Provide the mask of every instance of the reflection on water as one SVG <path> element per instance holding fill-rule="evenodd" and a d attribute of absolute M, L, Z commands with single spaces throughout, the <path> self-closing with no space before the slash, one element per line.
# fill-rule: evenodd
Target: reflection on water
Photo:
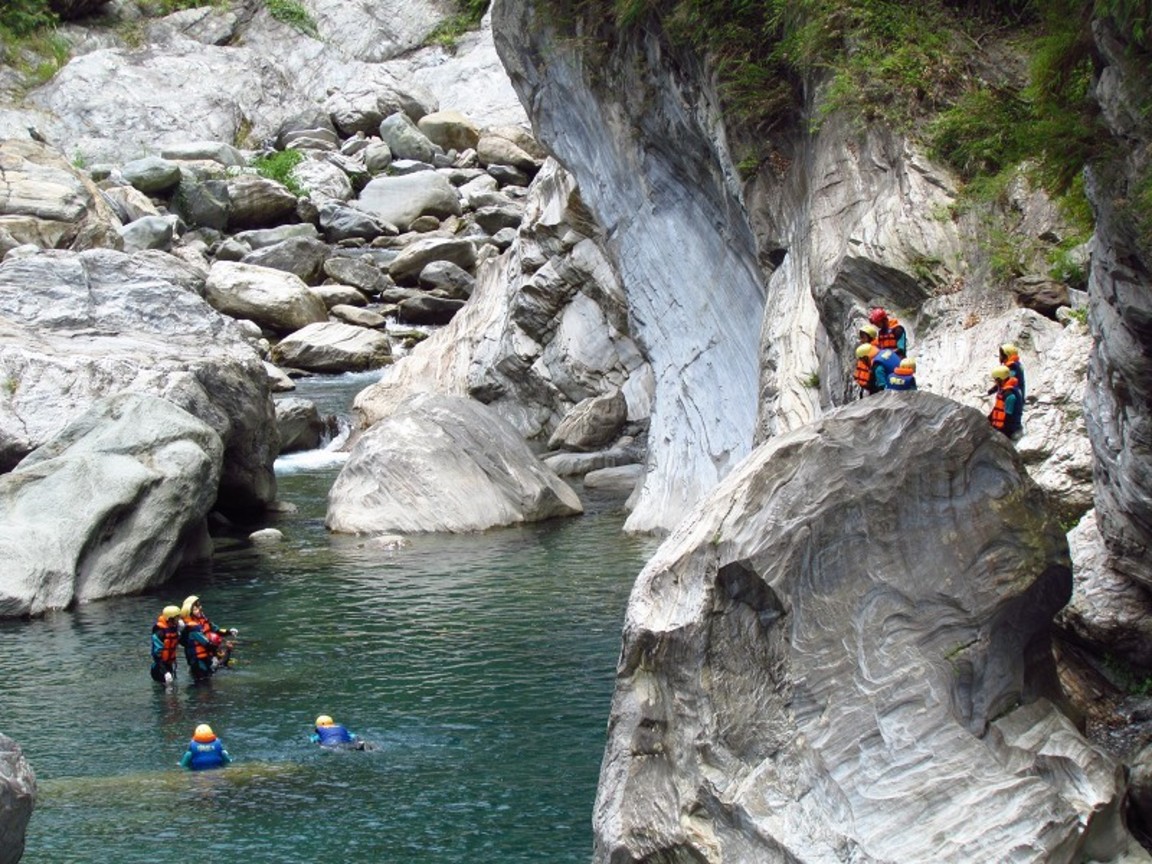
<path fill-rule="evenodd" d="M 587 862 L 591 852 L 590 820 L 624 608 L 630 586 L 654 544 L 619 533 L 624 516 L 617 503 L 591 501 L 584 517 L 463 537 L 417 537 L 406 548 L 386 551 L 360 538 L 330 537 L 323 530 L 325 498 L 336 469 L 298 469 L 281 475 L 281 497 L 300 508 L 277 521 L 286 542 L 270 551 L 223 543 L 212 565 L 146 597 L 111 599 L 29 622 L 0 621 L 0 730 L 21 743 L 39 778 L 40 796 L 29 830 L 26 864 L 72 861 L 149 862 L 164 854 L 223 854 L 248 862 Z M 197 592 L 215 624 L 240 628 L 236 668 L 220 673 L 208 687 L 191 686 L 181 658 L 181 679 L 173 692 L 164 692 L 148 679 L 148 631 L 160 607 Z M 223 771 L 192 775 L 175 767 L 195 724 L 210 722 L 237 762 Z M 313 719 L 326 712 L 379 747 L 371 752 L 323 752 L 307 742 Z"/>

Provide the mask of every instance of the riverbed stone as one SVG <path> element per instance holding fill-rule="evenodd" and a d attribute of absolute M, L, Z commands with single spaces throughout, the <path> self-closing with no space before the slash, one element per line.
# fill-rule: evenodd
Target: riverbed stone
<path fill-rule="evenodd" d="M 417 173 L 394 176 L 377 177 L 367 184 L 356 200 L 356 206 L 365 212 L 402 230 L 406 230 L 414 220 L 423 215 L 432 215 L 440 218 L 461 213 L 459 196 L 447 179 L 432 171 L 422 171 Z"/>
<path fill-rule="evenodd" d="M 205 297 L 214 308 L 233 317 L 253 320 L 262 326 L 279 333 L 289 333 L 313 323 L 327 321 L 327 310 L 323 301 L 297 275 L 266 267 L 235 262 L 218 261 L 213 264 L 205 286 Z"/>
<path fill-rule="evenodd" d="M 583 511 L 577 494 L 537 459 L 514 428 L 487 407 L 465 397 L 421 393 L 404 402 L 396 412 L 363 433 L 330 490 L 326 526 L 335 532 L 361 534 L 444 532 L 461 533 L 576 514 Z"/>
<path fill-rule="evenodd" d="M 391 362 L 391 342 L 383 332 L 336 321 L 326 321 L 307 325 L 286 337 L 273 348 L 272 357 L 277 364 L 319 373 L 336 373 L 380 368 Z"/>
<path fill-rule="evenodd" d="M 318 409 L 312 401 L 297 397 L 290 397 L 276 400 L 276 420 L 279 432 L 281 454 L 316 449 L 320 444 L 326 427 Z"/>

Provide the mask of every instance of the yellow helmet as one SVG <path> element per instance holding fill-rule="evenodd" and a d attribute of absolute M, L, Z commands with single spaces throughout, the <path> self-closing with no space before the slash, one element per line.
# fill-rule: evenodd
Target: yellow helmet
<path fill-rule="evenodd" d="M 163 618 L 170 619 L 181 617 L 181 608 L 174 605 L 166 605 L 161 612 Z"/>
<path fill-rule="evenodd" d="M 215 740 L 216 736 L 209 724 L 201 724 L 196 727 L 193 736 L 193 740 L 202 743 L 208 743 Z"/>
<path fill-rule="evenodd" d="M 999 350 L 1002 357 L 1009 357 L 1015 355 L 1019 356 L 1019 349 L 1014 343 L 1005 343 L 999 346 Z"/>
<path fill-rule="evenodd" d="M 180 612 L 183 616 L 187 617 L 191 615 L 192 606 L 199 602 L 199 597 L 196 595 L 189 595 L 183 602 Z"/>
<path fill-rule="evenodd" d="M 992 369 L 991 373 L 991 377 L 996 380 L 1001 381 L 1007 380 L 1011 375 L 1011 370 L 1006 366 L 1000 365 Z"/>
<path fill-rule="evenodd" d="M 870 324 L 864 324 L 859 328 L 859 332 L 863 333 L 869 336 L 870 339 L 875 339 L 878 335 L 878 328 Z"/>
<path fill-rule="evenodd" d="M 916 361 L 912 358 L 903 358 L 898 365 L 898 369 L 904 369 L 915 372 L 916 368 Z"/>
<path fill-rule="evenodd" d="M 334 725 L 334 721 L 332 717 L 328 715 L 321 715 L 316 718 L 315 726 L 319 727 L 326 726 L 330 726 Z"/>
<path fill-rule="evenodd" d="M 856 348 L 856 357 L 859 359 L 869 358 L 878 353 L 878 349 L 873 345 L 869 343 L 863 343 Z"/>

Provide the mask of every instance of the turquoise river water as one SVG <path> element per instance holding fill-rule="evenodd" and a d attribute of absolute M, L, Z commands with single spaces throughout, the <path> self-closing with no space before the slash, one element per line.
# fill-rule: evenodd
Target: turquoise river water
<path fill-rule="evenodd" d="M 20 743 L 38 775 L 39 798 L 29 827 L 24 864 L 87 862 L 132 864 L 191 857 L 265 864 L 354 864 L 358 862 L 584 864 L 591 856 L 591 815 L 626 601 L 632 582 L 656 544 L 623 534 L 621 501 L 588 499 L 585 516 L 470 536 L 419 536 L 403 549 L 386 551 L 356 538 L 329 536 L 323 528 L 325 495 L 339 468 L 330 461 L 305 459 L 278 464 L 280 498 L 299 508 L 272 523 L 286 534 L 284 543 L 266 552 L 239 541 L 222 542 L 211 564 L 145 596 L 105 600 L 30 621 L 0 621 L 0 730 Z M 148 677 L 150 626 L 162 606 L 199 593 L 213 622 L 240 629 L 235 665 L 205 686 L 192 686 L 181 659 L 178 685 L 166 693 Z M 224 770 L 192 774 L 176 767 L 194 726 L 208 721 L 236 760 Z M 307 742 L 313 719 L 326 712 L 378 747 L 371 752 L 325 752 Z"/>

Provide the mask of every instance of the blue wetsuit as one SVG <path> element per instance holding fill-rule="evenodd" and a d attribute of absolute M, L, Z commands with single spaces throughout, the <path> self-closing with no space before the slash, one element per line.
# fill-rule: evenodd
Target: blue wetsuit
<path fill-rule="evenodd" d="M 341 724 L 331 724 L 333 725 L 315 727 L 314 733 L 310 737 L 311 741 L 323 747 L 342 747 L 355 746 L 359 741 L 358 737 Z"/>
<path fill-rule="evenodd" d="M 218 738 L 210 742 L 203 742 L 191 741 L 180 762 L 180 766 L 195 771 L 218 768 L 232 762 L 232 758 L 227 752 Z"/>

